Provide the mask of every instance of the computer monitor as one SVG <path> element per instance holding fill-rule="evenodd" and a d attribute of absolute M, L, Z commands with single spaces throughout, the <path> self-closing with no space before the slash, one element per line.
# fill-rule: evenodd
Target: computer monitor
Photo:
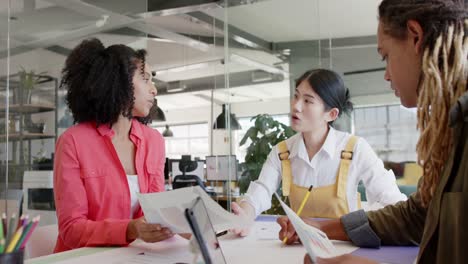
<path fill-rule="evenodd" d="M 186 175 L 195 175 L 199 177 L 203 182 L 204 178 L 204 167 L 205 163 L 203 160 L 199 160 L 198 162 L 197 160 L 197 167 L 194 171 L 190 172 L 186 172 Z M 171 160 L 171 166 L 172 176 L 173 178 L 178 175 L 183 175 L 183 172 L 179 170 L 179 164 L 180 160 Z"/>
<path fill-rule="evenodd" d="M 237 170 L 238 166 L 238 162 L 235 155 L 219 155 L 217 156 L 207 156 L 206 158 L 207 180 L 212 181 L 237 181 L 238 179 Z"/>

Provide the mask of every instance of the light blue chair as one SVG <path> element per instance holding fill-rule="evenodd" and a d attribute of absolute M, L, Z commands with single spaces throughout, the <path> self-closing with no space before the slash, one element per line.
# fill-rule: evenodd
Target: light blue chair
<path fill-rule="evenodd" d="M 408 197 L 417 190 L 417 186 L 415 185 L 398 185 L 400 191 Z M 361 197 L 361 201 L 367 201 L 367 199 L 364 184 L 363 186 L 362 181 L 358 186 L 358 192 L 360 193 Z"/>

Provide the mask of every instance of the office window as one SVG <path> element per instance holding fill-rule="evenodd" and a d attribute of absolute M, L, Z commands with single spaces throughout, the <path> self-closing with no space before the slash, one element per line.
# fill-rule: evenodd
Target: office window
<path fill-rule="evenodd" d="M 417 118 L 415 109 L 409 109 L 399 105 L 388 105 L 384 106 L 357 108 L 354 112 L 354 118 L 355 134 L 366 139 L 380 158 L 385 161 L 399 162 L 408 161 L 415 161 L 417 157 L 416 152 L 416 145 L 419 137 L 419 133 L 416 128 Z"/>
<path fill-rule="evenodd" d="M 208 123 L 202 123 L 198 124 L 194 124 L 178 125 L 170 126 L 170 129 L 173 133 L 173 137 L 165 137 L 166 157 L 174 159 L 180 159 L 181 155 L 185 155 L 190 154 L 193 158 L 198 157 L 204 159 L 209 154 L 209 150 Z M 166 127 L 154 127 L 162 134 Z"/>

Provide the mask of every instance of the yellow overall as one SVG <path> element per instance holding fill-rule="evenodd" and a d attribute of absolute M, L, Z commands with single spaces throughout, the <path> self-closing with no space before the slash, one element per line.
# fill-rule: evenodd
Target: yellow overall
<path fill-rule="evenodd" d="M 338 218 L 345 214 L 349 213 L 349 209 L 346 191 L 347 181 L 349 168 L 353 155 L 354 146 L 357 140 L 357 136 L 351 136 L 345 148 L 341 153 L 341 159 L 335 183 L 327 186 L 319 187 L 314 186 L 301 214 L 301 217 L 332 218 Z M 283 196 L 288 196 L 291 207 L 296 213 L 310 186 L 304 187 L 298 186 L 293 183 L 291 166 L 289 158 L 289 152 L 287 146 L 286 141 L 283 141 L 278 144 L 279 155 L 282 165 L 282 186 Z M 358 208 L 361 208 L 361 201 L 360 194 L 357 192 L 358 202 Z"/>

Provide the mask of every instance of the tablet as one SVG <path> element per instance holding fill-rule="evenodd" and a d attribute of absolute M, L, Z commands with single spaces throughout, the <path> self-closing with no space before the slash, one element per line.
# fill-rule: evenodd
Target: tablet
<path fill-rule="evenodd" d="M 197 197 L 194 202 L 191 208 L 187 208 L 185 211 L 185 216 L 188 222 L 199 248 L 205 263 L 206 264 L 213 264 L 215 263 L 226 264 L 226 262 L 222 251 L 217 238 L 216 233 L 209 218 L 207 210 L 201 198 Z"/>

